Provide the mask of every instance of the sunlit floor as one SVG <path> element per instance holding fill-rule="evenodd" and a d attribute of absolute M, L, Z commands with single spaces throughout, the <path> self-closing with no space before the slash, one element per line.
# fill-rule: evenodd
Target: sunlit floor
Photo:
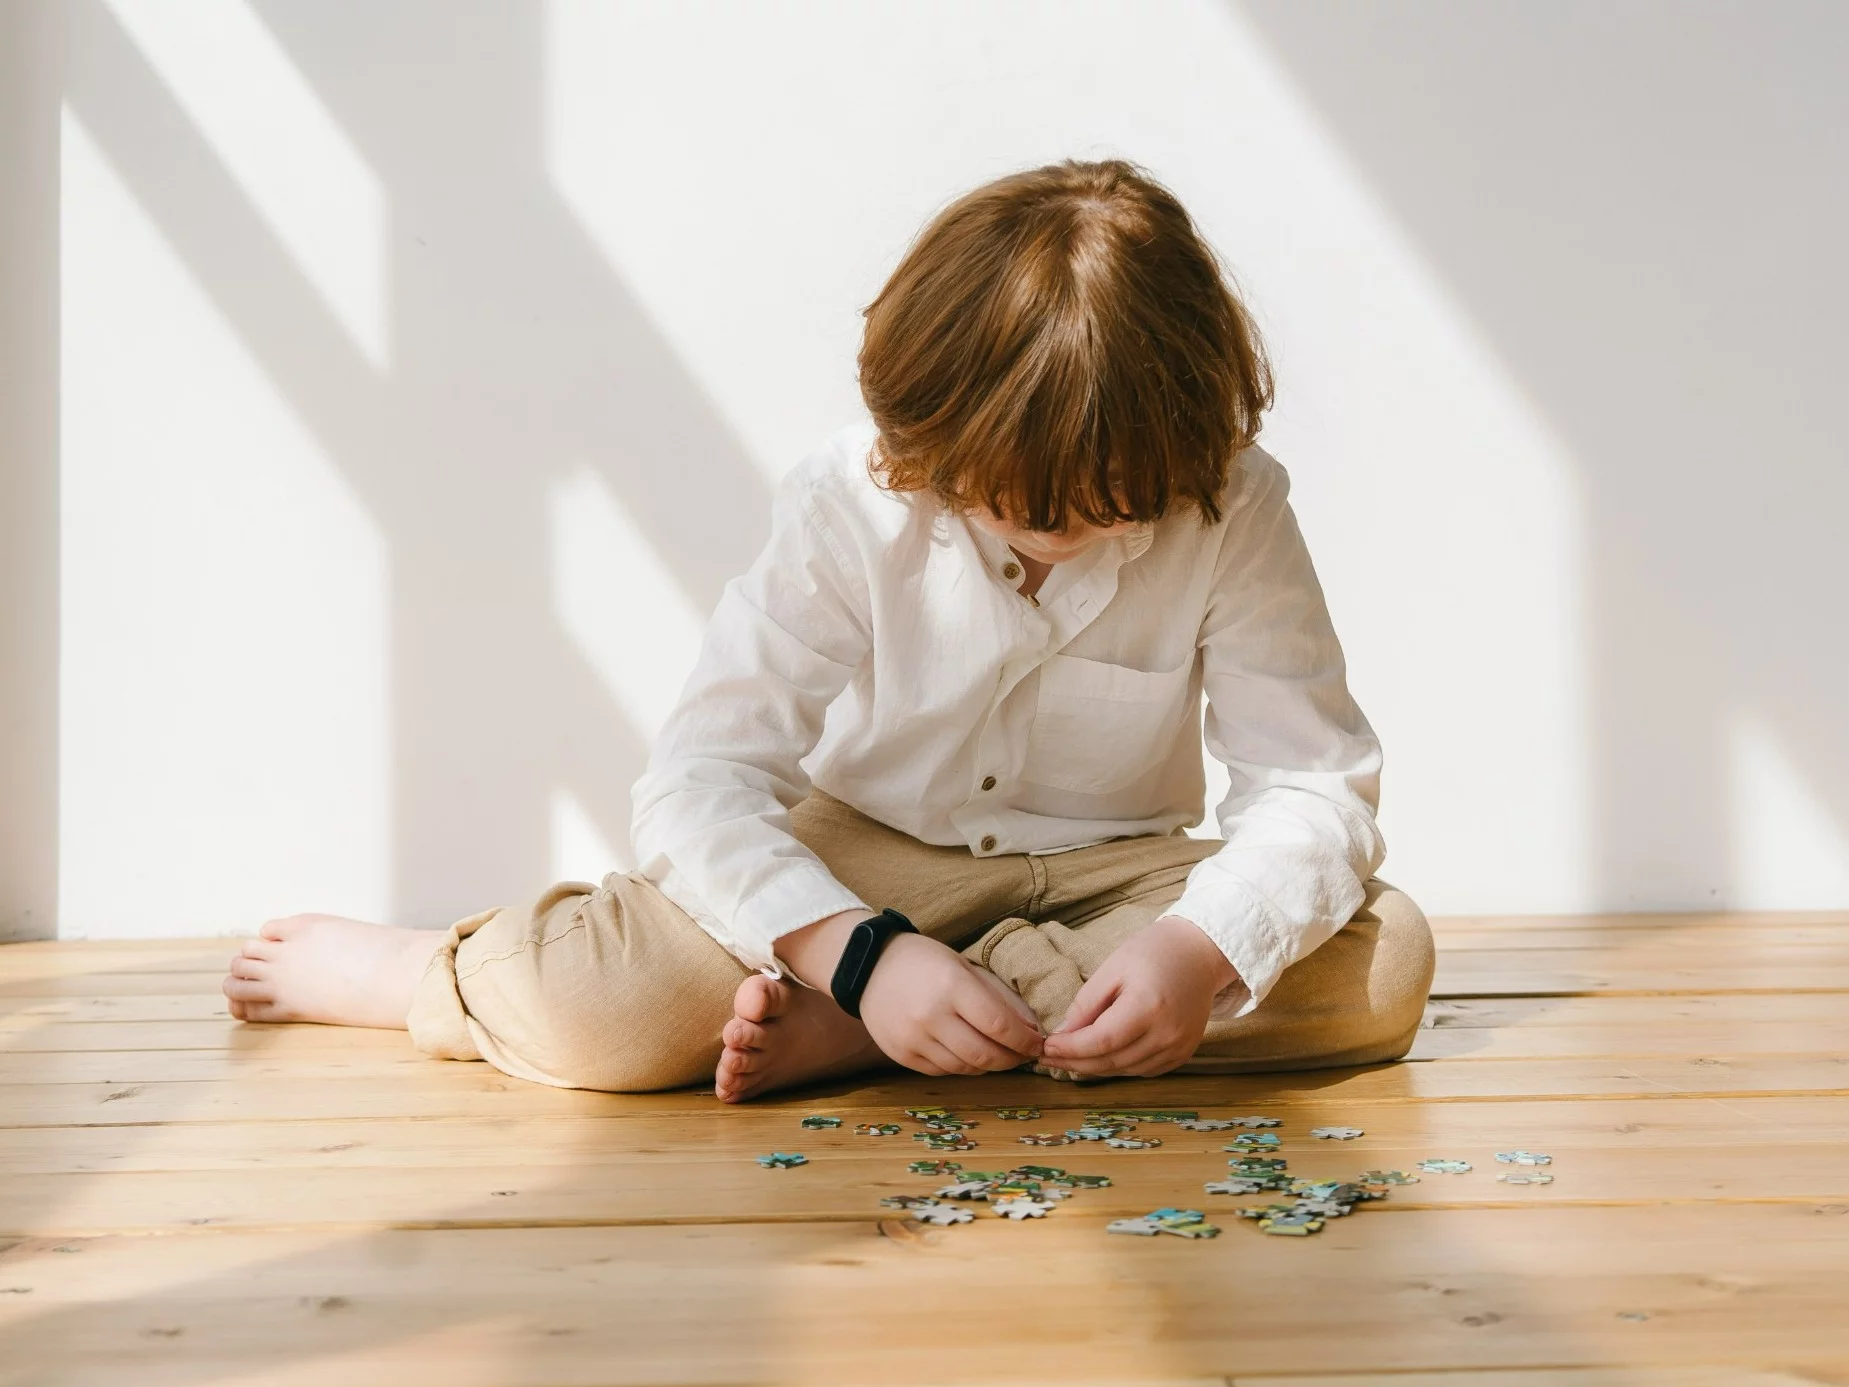
<path fill-rule="evenodd" d="M 1372 1070 L 1070 1087 L 1022 1076 L 946 1081 L 890 1077 L 731 1110 L 697 1091 L 636 1098 L 549 1090 L 473 1065 L 424 1061 L 396 1033 L 236 1026 L 216 990 L 228 942 L 17 945 L 0 952 L 0 1384 L 261 1384 L 942 1383 L 979 1380 L 1570 1384 L 1849 1383 L 1849 914 L 1445 921 L 1437 994 L 1412 1062 Z M 1200 1185 L 1224 1174 L 1223 1135 L 1153 1128 L 1161 1149 L 1029 1148 L 1014 1139 L 1114 1103 L 1277 1115 L 1293 1172 L 1334 1177 L 1446 1156 L 1474 1163 L 1469 1174 L 1431 1174 L 1305 1239 L 1267 1236 Z M 925 1228 L 878 1202 L 934 1183 L 905 1169 L 919 1143 L 850 1131 L 930 1103 L 980 1118 L 973 1169 L 1034 1161 L 1112 1177 L 1039 1220 Z M 1169 1204 L 1205 1208 L 1225 1232 L 1214 1241 L 1108 1236 L 1107 1221 Z M 1505 1185 L 1493 1153 L 1518 1147 L 1553 1155 L 1551 1186 Z M 1040 1104 L 1041 1123 L 999 1122 L 982 1107 Z M 766 1171 L 754 1155 L 804 1151 L 806 1167 Z M 1346 1144 L 1308 1138 L 1325 1123 L 1365 1129 Z M 842 1115 L 839 1131 L 801 1131 L 805 1113 Z"/>

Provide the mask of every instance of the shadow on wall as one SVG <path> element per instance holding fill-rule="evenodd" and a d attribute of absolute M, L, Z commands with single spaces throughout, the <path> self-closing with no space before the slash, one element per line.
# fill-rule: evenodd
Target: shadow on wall
<path fill-rule="evenodd" d="M 1388 7 L 1278 0 L 1230 0 L 1261 37 L 1585 469 L 1596 873 L 1651 908 L 1714 905 L 1730 883 L 1728 746 L 1743 716 L 1768 729 L 1840 834 L 1849 826 L 1849 553 L 1840 532 L 1849 504 L 1849 460 L 1838 405 L 1849 366 L 1848 184 L 1842 177 L 1842 132 L 1849 127 L 1849 14 L 1832 3 L 1553 3 L 1408 0 Z M 1833 594 L 1842 620 L 1821 630 L 1812 615 Z"/>
<path fill-rule="evenodd" d="M 551 794 L 564 785 L 610 843 L 628 841 L 628 792 L 648 749 L 562 627 L 548 583 L 548 493 L 588 465 L 647 533 L 692 608 L 709 613 L 725 580 L 761 545 L 770 498 L 744 450 L 558 198 L 544 169 L 542 6 L 397 3 L 384 7 L 259 4 L 260 14 L 385 186 L 391 363 L 377 369 L 361 353 L 109 10 L 89 0 L 71 8 L 69 103 L 129 188 L 370 512 L 388 546 L 394 909 L 405 923 L 438 924 L 542 883 L 551 859 Z"/>

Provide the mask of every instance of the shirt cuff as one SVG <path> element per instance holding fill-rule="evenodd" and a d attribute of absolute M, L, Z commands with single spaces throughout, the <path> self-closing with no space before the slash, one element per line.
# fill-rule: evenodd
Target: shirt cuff
<path fill-rule="evenodd" d="M 870 908 L 821 866 L 798 864 L 780 873 L 768 886 L 740 905 L 731 925 L 735 954 L 743 963 L 773 977 L 784 977 L 784 969 L 775 955 L 775 941 L 784 935 L 839 913 Z"/>
<path fill-rule="evenodd" d="M 1216 996 L 1211 1019 L 1218 1020 L 1245 1016 L 1257 1007 L 1291 961 L 1281 939 L 1281 933 L 1266 906 L 1249 888 L 1232 880 L 1208 883 L 1190 883 L 1181 898 L 1164 913 L 1191 921 L 1211 939 L 1238 974 L 1238 980 Z"/>

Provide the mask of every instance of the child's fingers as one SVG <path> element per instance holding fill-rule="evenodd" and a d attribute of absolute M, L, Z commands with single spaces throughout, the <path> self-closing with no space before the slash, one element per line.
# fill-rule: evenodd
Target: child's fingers
<path fill-rule="evenodd" d="M 1139 1009 L 1127 1004 L 1120 997 L 1094 1022 L 1074 1030 L 1059 1032 L 1048 1038 L 1044 1053 L 1049 1058 L 1056 1058 L 1066 1067 L 1078 1069 L 1078 1064 L 1066 1062 L 1118 1056 L 1147 1030 L 1147 1018 Z"/>
<path fill-rule="evenodd" d="M 980 980 L 1012 1011 L 1021 1017 L 1038 1038 L 1044 1034 L 1038 1016 L 1025 999 L 998 976 L 987 968 L 972 964 L 971 968 Z"/>
<path fill-rule="evenodd" d="M 931 1075 L 957 1074 L 967 1072 L 963 1061 L 929 1037 L 923 1037 L 915 1042 L 910 1053 L 899 1062 L 919 1072 Z"/>
<path fill-rule="evenodd" d="M 1026 1057 L 994 1041 L 959 1016 L 952 1015 L 933 1033 L 936 1040 L 965 1063 L 976 1066 L 976 1072 L 987 1072 L 1014 1068 Z"/>
<path fill-rule="evenodd" d="M 1084 983 L 1064 1017 L 1052 1034 L 1057 1035 L 1074 1031 L 1090 1025 L 1109 1007 L 1119 994 L 1120 988 L 1116 981 L 1107 974 L 1100 973 Z"/>
<path fill-rule="evenodd" d="M 998 995 L 998 987 L 983 980 L 975 986 L 960 990 L 954 1001 L 955 1015 L 990 1041 L 1023 1058 L 1040 1054 L 1044 1039 L 1036 1026 Z"/>

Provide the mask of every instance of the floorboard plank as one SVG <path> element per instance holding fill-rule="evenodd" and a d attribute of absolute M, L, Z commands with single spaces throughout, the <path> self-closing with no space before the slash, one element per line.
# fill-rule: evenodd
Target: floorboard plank
<path fill-rule="evenodd" d="M 596 1164 L 671 1141 L 689 1150 L 752 1152 L 811 1142 L 797 1124 L 807 1106 L 752 1105 L 722 1109 L 715 1102 L 706 1115 L 632 1113 L 626 1116 L 350 1119 L 286 1123 L 174 1123 L 133 1127 L 0 1127 L 0 1174 L 143 1170 L 234 1170 L 260 1167 L 357 1170 L 379 1166 L 476 1167 L 504 1162 L 511 1146 L 530 1165 Z M 1265 1100 L 1261 1110 L 1282 1120 L 1287 1152 L 1379 1163 L 1370 1152 L 1422 1144 L 1447 1153 L 1544 1146 L 1549 1152 L 1607 1148 L 1653 1151 L 1666 1161 L 1688 1147 L 1849 1144 L 1849 1098 L 1677 1098 L 1380 1104 L 1330 1100 Z M 985 1120 L 967 1165 L 1032 1162 L 1036 1153 L 1016 1140 L 1019 1130 L 1064 1130 L 1080 1110 L 1047 1108 L 1040 1119 L 1017 1128 Z M 1311 1127 L 1328 1124 L 1361 1126 L 1367 1134 L 1353 1144 L 1326 1147 L 1301 1140 Z M 1042 1149 L 1046 1164 L 1082 1159 L 1087 1146 Z M 1171 1139 L 1171 1143 L 1213 1150 L 1209 1133 Z M 903 1138 L 850 1138 L 874 1151 Z"/>
<path fill-rule="evenodd" d="M 878 1207 L 885 1195 L 929 1194 L 946 1181 L 906 1171 L 913 1150 L 882 1156 L 831 1148 L 810 1139 L 776 1146 L 736 1140 L 699 1145 L 670 1141 L 599 1151 L 594 1159 L 569 1164 L 563 1151 L 543 1165 L 505 1149 L 499 1162 L 467 1167 L 399 1167 L 346 1170 L 274 1169 L 11 1175 L 0 1189 L 0 1236 L 66 1237 L 200 1228 L 253 1229 L 557 1226 L 877 1219 L 896 1216 Z M 1553 1160 L 1551 1185 L 1518 1187 L 1501 1183 L 1490 1146 L 1372 1143 L 1361 1149 L 1292 1151 L 1292 1171 L 1310 1179 L 1355 1179 L 1364 1169 L 1410 1169 L 1424 1156 L 1468 1158 L 1477 1167 L 1469 1174 L 1425 1177 L 1351 1217 L 1397 1217 L 1408 1210 L 1481 1206 L 1536 1208 L 1562 1204 L 1849 1203 L 1849 1169 L 1837 1144 L 1683 1147 L 1668 1162 L 1660 1149 L 1571 1148 L 1541 1132 Z M 983 1150 L 961 1157 L 969 1169 L 1003 1169 L 1023 1158 L 1113 1179 L 1112 1188 L 1078 1193 L 1057 1211 L 1062 1221 L 1090 1222 L 1101 1233 L 1105 1221 L 1165 1206 L 1199 1207 L 1231 1222 L 1236 1208 L 1272 1202 L 1275 1196 L 1207 1196 L 1202 1183 L 1225 1178 L 1227 1157 L 1218 1151 L 1030 1152 L 1018 1147 L 983 1163 Z M 764 1149 L 803 1149 L 810 1163 L 793 1171 L 765 1171 L 753 1159 Z"/>
<path fill-rule="evenodd" d="M 1696 1022 L 1732 1025 L 1749 1034 L 1784 1023 L 1829 1023 L 1841 1021 L 1849 1010 L 1844 998 L 1828 993 L 1810 994 L 1722 994 L 1700 995 L 1458 998 L 1435 1000 L 1428 1004 L 1424 1023 L 1428 1028 L 1577 1027 L 1608 1028 L 1655 1027 L 1677 1022 Z"/>
<path fill-rule="evenodd" d="M 1432 995 L 1436 998 L 1463 996 L 1513 996 L 1602 994 L 1725 993 L 1816 993 L 1849 991 L 1849 948 L 1788 947 L 1740 954 L 1680 950 L 1619 952 L 1615 954 L 1597 948 L 1440 950 Z"/>
<path fill-rule="evenodd" d="M 415 1385 L 814 1382 L 1136 1379 L 1592 1364 L 1792 1366 L 1841 1362 L 1840 1307 L 1849 1291 L 1849 1220 L 1799 1207 L 1473 1210 L 1351 1216 L 1309 1241 L 1268 1239 L 1243 1226 L 1210 1243 L 1117 1239 L 1078 1219 L 1016 1227 L 993 1219 L 945 1231 L 856 1223 L 303 1235 L 245 1234 L 21 1244 L 1 1259 L 0 1334 L 58 1383 L 102 1382 L 132 1366 L 135 1383 Z M 1341 1306 L 1341 1333 L 1330 1333 L 1329 1306 Z"/>
<path fill-rule="evenodd" d="M 294 1121 L 333 1118 L 655 1113 L 710 1114 L 712 1098 L 691 1089 L 663 1095 L 620 1095 L 548 1088 L 501 1075 L 483 1065 L 432 1062 L 408 1066 L 402 1075 L 278 1081 L 252 1077 L 248 1071 L 210 1080 L 144 1080 L 0 1085 L 0 1127 L 200 1121 Z M 1849 1092 L 1849 1057 L 1840 1055 L 1449 1061 L 1271 1075 L 1177 1075 L 1083 1086 L 1084 1102 L 1226 1107 L 1321 1095 L 1332 1103 L 1510 1098 L 1837 1095 Z M 814 1088 L 800 1101 L 858 1114 L 922 1103 L 1072 1103 L 1054 1082 L 1024 1073 L 972 1080 L 889 1077 Z M 123 1056 L 125 1074 L 137 1057 Z"/>
<path fill-rule="evenodd" d="M 225 996 L 215 987 L 208 991 L 136 996 L 88 996 L 42 997 L 6 995 L 5 985 L 0 983 L 0 1033 L 10 1029 L 29 1029 L 49 1021 L 79 1022 L 90 1021 L 128 1022 L 229 1019 Z"/>

